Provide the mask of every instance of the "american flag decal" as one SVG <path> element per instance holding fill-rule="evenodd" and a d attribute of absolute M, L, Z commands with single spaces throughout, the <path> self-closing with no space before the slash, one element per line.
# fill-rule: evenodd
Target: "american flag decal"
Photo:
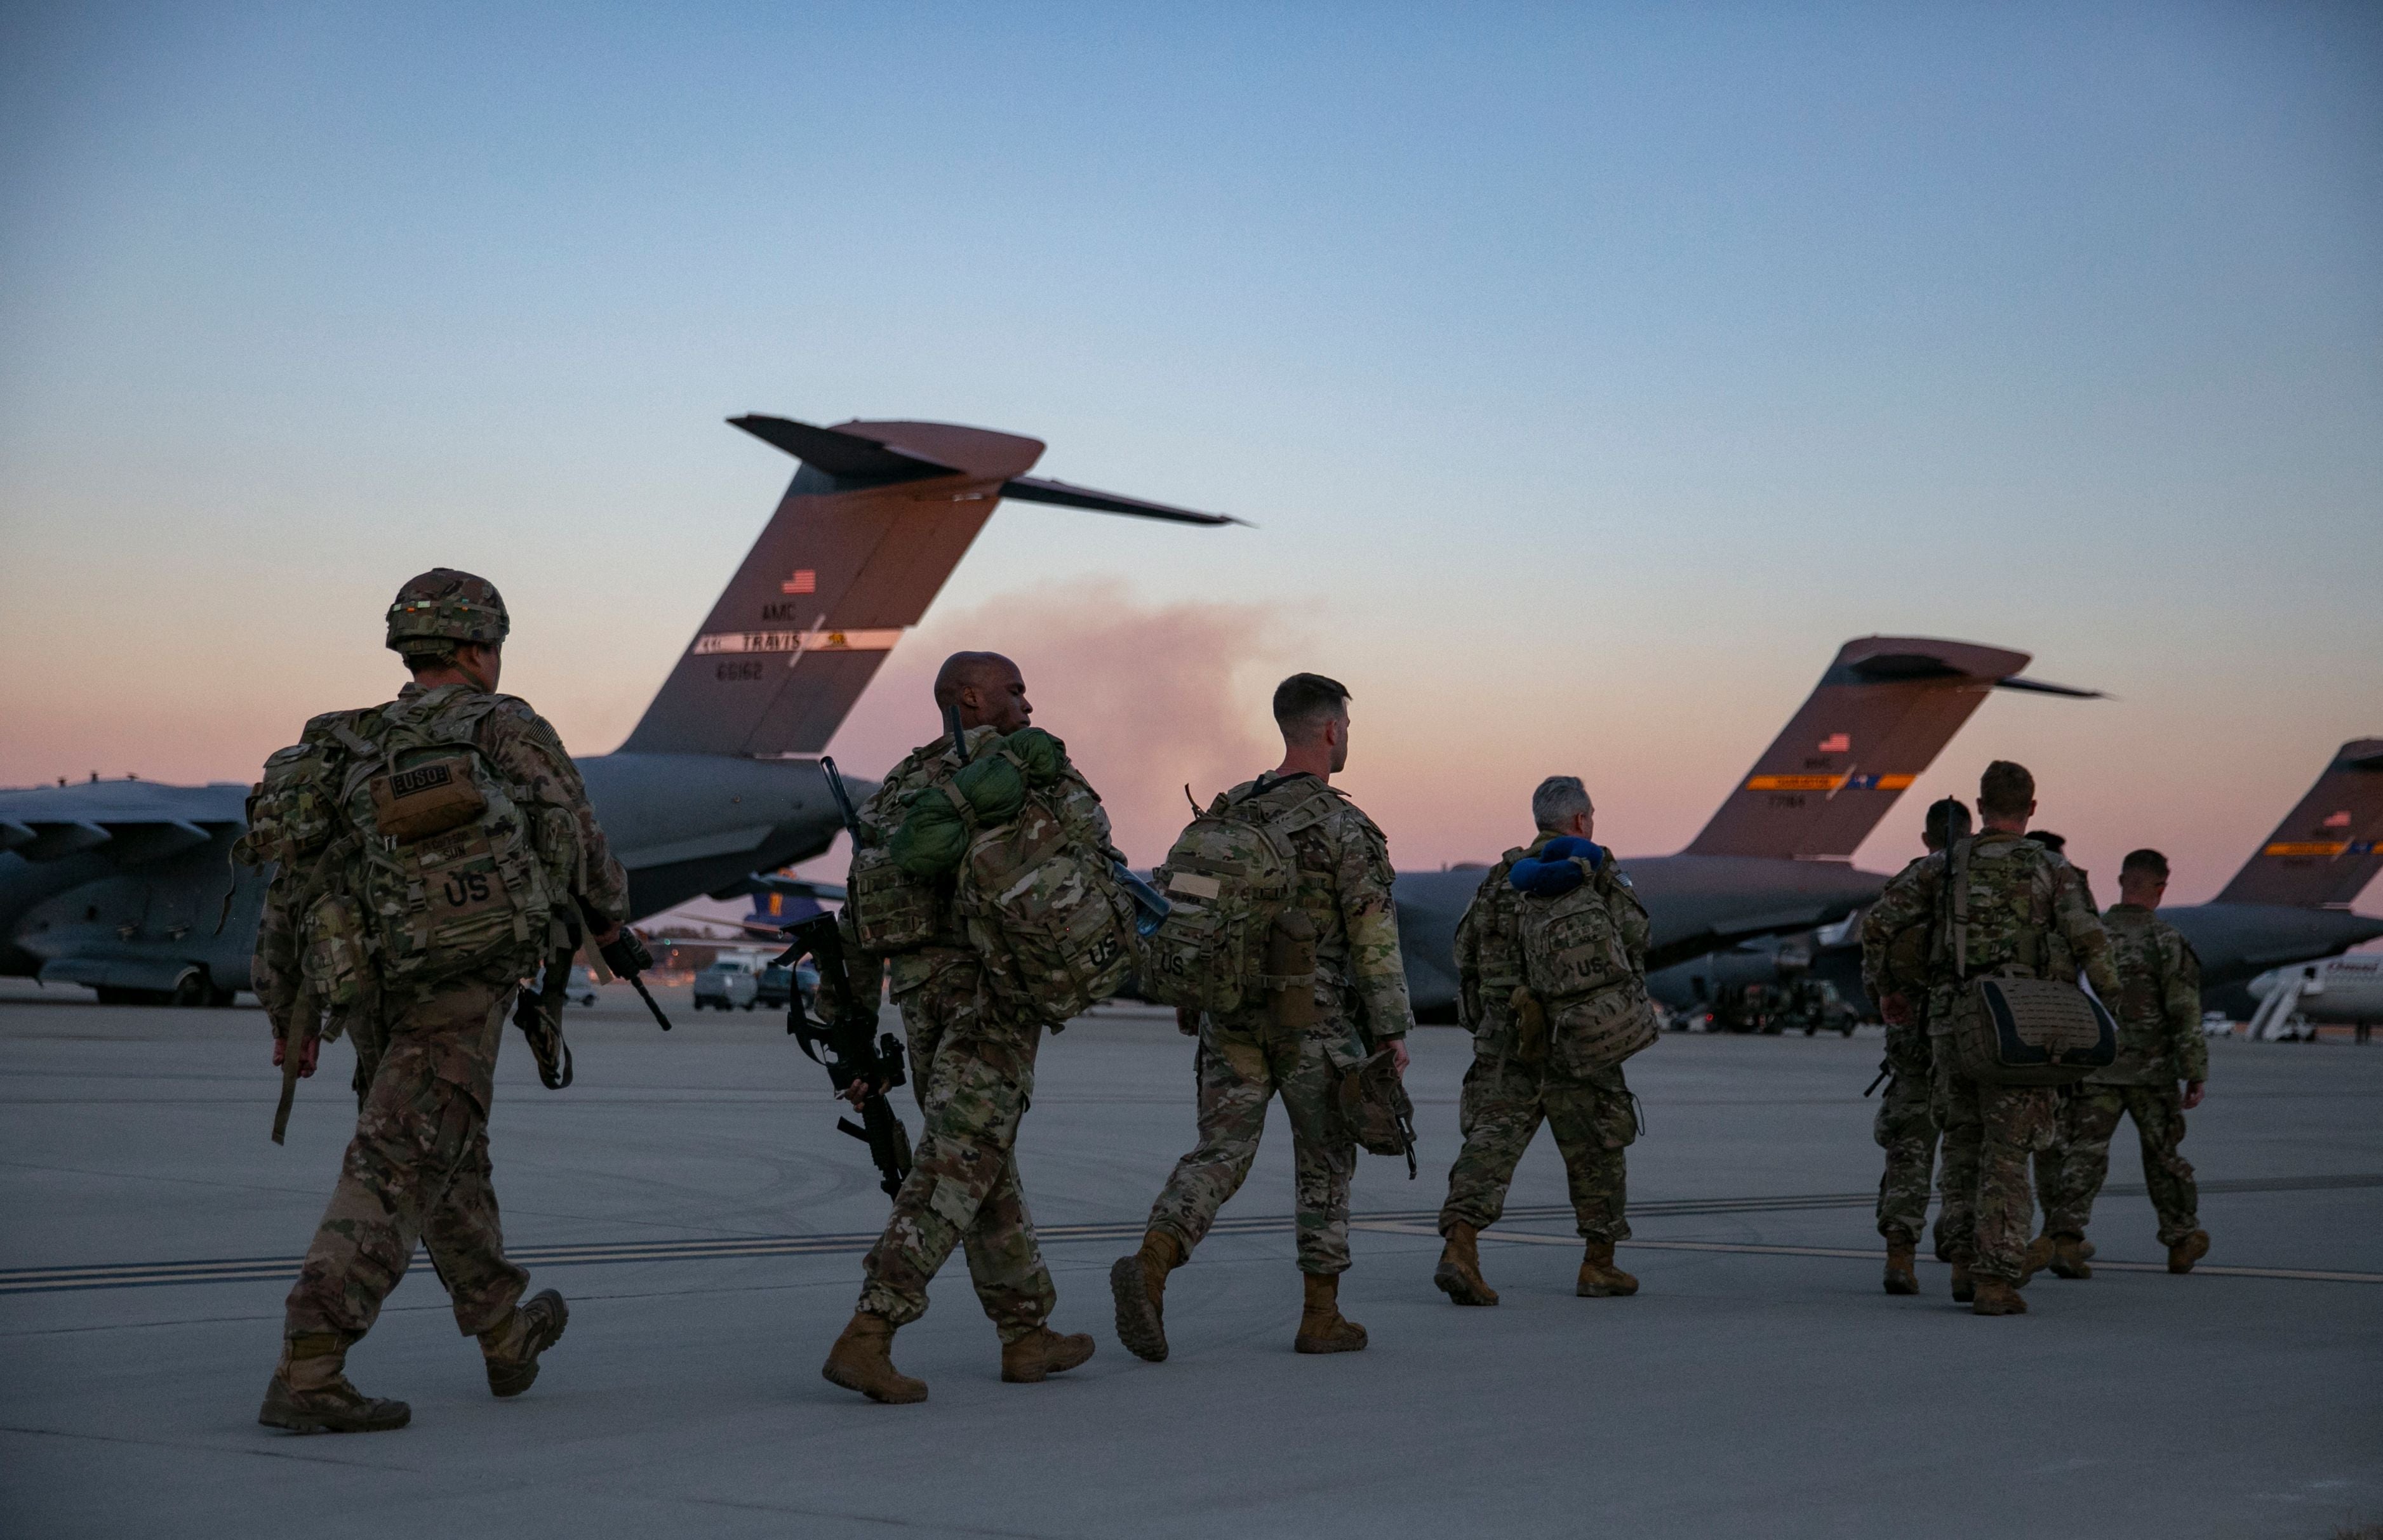
<path fill-rule="evenodd" d="M 815 569 L 796 569 L 781 585 L 782 593 L 788 595 L 809 595 L 816 592 L 817 585 Z"/>
<path fill-rule="evenodd" d="M 1850 751 L 1850 736 L 1845 733 L 1836 733 L 1821 740 L 1818 745 L 1818 753 L 1846 753 Z"/>

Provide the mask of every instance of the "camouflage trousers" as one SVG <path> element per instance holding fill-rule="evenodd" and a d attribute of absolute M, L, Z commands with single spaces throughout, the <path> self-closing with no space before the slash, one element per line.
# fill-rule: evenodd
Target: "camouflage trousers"
<path fill-rule="evenodd" d="M 1448 1197 L 1438 1222 L 1443 1235 L 1457 1223 L 1486 1229 L 1500 1218 L 1513 1172 L 1544 1120 L 1551 1131 L 1563 1163 L 1578 1232 L 1585 1240 L 1611 1243 L 1627 1239 L 1631 1233 L 1625 1215 L 1627 1148 L 1636 1138 L 1636 1112 L 1620 1066 L 1578 1078 L 1544 1066 L 1526 1066 L 1504 1055 L 1477 1054 L 1463 1081 L 1459 1106 L 1463 1146 L 1450 1174 Z"/>
<path fill-rule="evenodd" d="M 1297 1263 L 1302 1273 L 1337 1275 L 1352 1265 L 1348 1237 L 1349 1196 L 1357 1151 L 1331 1103 L 1336 1069 L 1354 1061 L 1353 1034 L 1348 1023 L 1328 1017 L 1315 1027 L 1290 1030 L 1261 1022 L 1226 1027 L 1204 1016 L 1194 1060 L 1199 1138 L 1196 1147 L 1180 1159 L 1151 1211 L 1147 1226 L 1172 1232 L 1188 1255 L 1206 1235 L 1220 1208 L 1241 1186 L 1258 1152 L 1269 1101 L 1278 1093 L 1290 1124 L 1293 1141 Z"/>
<path fill-rule="evenodd" d="M 1885 1066 L 1891 1073 L 1874 1118 L 1873 1136 L 1886 1155 L 1876 1210 L 1878 1233 L 1890 1241 L 1917 1247 L 1925 1228 L 1940 1130 L 1934 1112 L 1929 1048 L 1925 1036 L 1908 1029 L 1890 1027 Z M 1934 1247 L 1941 1259 L 1945 1250 L 1944 1226 L 1940 1216 Z"/>
<path fill-rule="evenodd" d="M 2033 1198 L 2029 1180 L 2030 1155 L 2053 1139 L 2056 1094 L 2051 1089 L 1986 1085 L 1957 1074 L 1950 1067 L 1950 1053 L 1940 1053 L 1935 1069 L 1935 1114 L 1942 1131 L 1942 1213 L 1938 1228 L 1939 1250 L 1949 1260 L 1969 1263 L 1976 1276 L 2018 1282 L 2033 1220 Z"/>
<path fill-rule="evenodd" d="M 2177 1083 L 2171 1080 L 2163 1084 L 2078 1086 L 2061 1101 L 2056 1143 L 2036 1158 L 2047 1233 L 2082 1236 L 2107 1174 L 2110 1143 L 2123 1115 L 2135 1123 L 2149 1194 L 2158 1219 L 2157 1238 L 2163 1245 L 2173 1245 L 2198 1228 L 2197 1190 L 2192 1165 L 2179 1152 L 2186 1120 Z"/>
<path fill-rule="evenodd" d="M 455 982 L 383 1016 L 385 1041 L 333 1194 L 286 1302 L 286 1334 L 337 1332 L 357 1338 L 370 1329 L 386 1297 L 403 1276 L 419 1238 L 450 1295 L 458 1326 L 469 1336 L 503 1323 L 526 1287 L 529 1275 L 505 1259 L 486 1127 L 495 1065 L 515 982 Z"/>
<path fill-rule="evenodd" d="M 912 1172 L 896 1196 L 886 1229 L 864 1260 L 865 1283 L 858 1307 L 904 1325 L 921 1317 L 928 1308 L 928 1286 L 956 1247 L 963 1248 L 980 1304 L 1006 1344 L 1031 1335 L 1046 1322 L 1056 1303 L 1056 1289 L 1038 1247 L 1019 1180 L 1014 1144 L 1031 1095 L 1041 1026 L 1014 1021 L 993 1005 L 981 971 L 971 961 L 945 966 L 899 997 L 911 1064 L 911 1079 L 925 1118 Z"/>

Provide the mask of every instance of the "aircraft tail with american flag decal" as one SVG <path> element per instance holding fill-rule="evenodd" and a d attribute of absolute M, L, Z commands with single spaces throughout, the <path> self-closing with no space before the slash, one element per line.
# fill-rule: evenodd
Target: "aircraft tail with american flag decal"
<path fill-rule="evenodd" d="M 2340 907 L 2351 906 L 2383 867 L 2383 738 L 2365 738 L 2343 744 L 2317 782 L 2219 894 L 2215 903 Z"/>
<path fill-rule="evenodd" d="M 1841 648 L 1815 690 L 1683 854 L 1846 860 L 1993 690 L 2004 688 L 2080 697 L 2099 694 L 2020 678 L 2030 655 L 1975 644 L 1919 637 L 1869 636 L 1849 641 Z"/>
<path fill-rule="evenodd" d="M 731 422 L 802 462 L 784 499 L 621 751 L 772 758 L 817 753 L 826 745 L 904 631 L 917 623 L 1003 497 L 1203 525 L 1241 522 L 1027 476 L 1045 447 L 1038 439 L 969 427 L 918 422 L 849 422 L 825 428 L 775 417 L 747 415 Z"/>

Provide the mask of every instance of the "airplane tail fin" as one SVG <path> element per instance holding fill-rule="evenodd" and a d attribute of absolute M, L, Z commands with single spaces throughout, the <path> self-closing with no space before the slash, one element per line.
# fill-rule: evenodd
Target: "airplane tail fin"
<path fill-rule="evenodd" d="M 1992 690 L 1998 687 L 2080 697 L 2099 694 L 2019 678 L 2028 654 L 1978 645 L 1928 638 L 1871 636 L 1846 643 L 1808 700 L 1690 844 L 1686 854 L 1815 858 L 1848 858 Z"/>
<path fill-rule="evenodd" d="M 2383 867 L 2383 738 L 2365 738 L 2343 744 L 2316 782 L 2221 893 L 2216 902 L 2306 906 L 2349 906 Z"/>
<path fill-rule="evenodd" d="M 750 414 L 731 423 L 802 462 L 783 500 L 640 721 L 621 746 L 623 752 L 710 754 L 765 758 L 822 750 L 905 630 L 917 623 L 1003 496 L 1201 524 L 1241 522 L 1024 476 L 1045 448 L 1033 438 L 956 425 L 908 422 L 847 422 L 832 428 Z"/>

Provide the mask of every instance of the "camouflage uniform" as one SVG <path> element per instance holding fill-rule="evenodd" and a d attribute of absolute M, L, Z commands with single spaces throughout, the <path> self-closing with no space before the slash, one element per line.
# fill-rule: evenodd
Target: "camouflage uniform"
<path fill-rule="evenodd" d="M 1218 1211 L 1241 1185 L 1256 1155 L 1269 1098 L 1280 1094 L 1293 1134 L 1298 1267 L 1310 1275 L 1336 1275 L 1349 1268 L 1349 1193 L 1355 1164 L 1355 1141 L 1330 1107 L 1336 1072 L 1358 1063 L 1371 1048 L 1405 1034 L 1413 1022 L 1399 945 L 1387 842 L 1378 828 L 1340 792 L 1304 772 L 1279 779 L 1265 776 L 1232 789 L 1229 800 L 1283 813 L 1317 795 L 1329 802 L 1323 817 L 1289 833 L 1298 864 L 1292 903 L 1312 919 L 1316 930 L 1316 1023 L 1302 1029 L 1276 1027 L 1262 1003 L 1223 1016 L 1203 1015 L 1194 1061 L 1200 1141 L 1178 1164 L 1149 1214 L 1148 1229 L 1172 1235 L 1187 1256 L 1206 1234 Z"/>
<path fill-rule="evenodd" d="M 417 1238 L 426 1246 L 465 1336 L 503 1324 L 525 1290 L 528 1275 L 505 1259 L 486 1134 L 495 1066 L 510 1004 L 531 958 L 521 967 L 495 967 L 418 990 L 384 990 L 355 1016 L 362 1112 L 334 1192 L 287 1301 L 286 1335 L 333 1331 L 353 1338 L 369 1330 L 385 1298 L 405 1273 Z M 628 913 L 627 882 L 589 808 L 579 774 L 551 727 L 524 701 L 455 684 L 429 690 L 410 683 L 383 712 L 431 716 L 459 708 L 483 708 L 473 737 L 529 819 L 539 859 L 562 886 L 608 920 L 622 921 Z M 286 935 L 259 939 L 258 992 L 285 1039 L 298 986 Z"/>
<path fill-rule="evenodd" d="M 2068 1090 L 2060 1109 L 2060 1138 L 2051 1161 L 2039 1157 L 2047 1234 L 2081 1238 L 2107 1172 L 2109 1145 L 2122 1115 L 2133 1117 L 2162 1245 L 2175 1246 L 2198 1228 L 2194 1170 L 2178 1150 L 2186 1128 L 2179 1083 L 2206 1080 L 2208 1050 L 2202 1029 L 2198 960 L 2181 935 L 2147 908 L 2119 903 L 2103 917 L 2121 989 L 2117 997 L 2120 1054 L 2114 1064 Z"/>
<path fill-rule="evenodd" d="M 1875 1002 L 1889 993 L 1901 993 L 1910 1010 L 1909 1022 L 1887 1025 L 1885 1053 L 1881 1068 L 1890 1074 L 1873 1124 L 1874 1140 L 1886 1153 L 1876 1210 L 1878 1232 L 1886 1239 L 1916 1248 L 1924 1230 L 1940 1128 L 1934 1113 L 1932 1063 L 1928 1028 L 1926 963 L 1931 925 L 1926 919 L 1908 924 L 1896 933 L 1884 930 L 1875 906 L 1863 918 L 1863 941 L 1866 955 L 1875 947 L 1882 972 L 1865 977 L 1865 987 Z M 1934 1248 L 1941 1261 L 1946 1253 L 1944 1224 L 1940 1215 Z M 1907 879 L 1920 863 L 1915 859 L 1895 881 Z"/>
<path fill-rule="evenodd" d="M 1464 1078 L 1459 1109 L 1463 1145 L 1450 1173 L 1449 1195 L 1438 1221 L 1443 1235 L 1459 1224 L 1483 1230 L 1498 1222 L 1515 1167 L 1544 1120 L 1551 1129 L 1563 1162 L 1578 1231 L 1585 1240 L 1610 1244 L 1627 1239 L 1625 1150 L 1636 1137 L 1636 1119 L 1621 1065 L 1576 1073 L 1564 1066 L 1560 1046 L 1536 1066 L 1517 1060 L 1512 992 L 1525 981 L 1518 918 L 1524 899 L 1508 880 L 1514 862 L 1537 854 L 1555 835 L 1542 831 L 1529 846 L 1510 850 L 1488 873 L 1457 927 L 1454 954 L 1460 981 L 1459 1006 L 1463 1023 L 1474 1034 L 1475 1059 Z M 1642 974 L 1649 930 L 1646 916 L 1610 861 L 1597 880 L 1618 879 L 1608 886 L 1608 906 L 1629 955 Z"/>
<path fill-rule="evenodd" d="M 1884 940 L 1914 925 L 1932 923 L 1926 1017 L 1932 1039 L 1952 1030 L 1966 986 L 1957 979 L 1945 930 L 1945 884 L 1950 856 L 1966 846 L 1969 863 L 1967 974 L 2068 979 L 2083 968 L 2097 992 L 2110 999 L 2118 993 L 2105 935 L 2073 868 L 2056 853 L 2016 835 L 1989 831 L 1917 862 L 1889 882 L 1864 928 L 1865 975 L 1883 977 Z M 2029 1155 L 2052 1139 L 2057 1101 L 2050 1089 L 1986 1085 L 1958 1074 L 1950 1051 L 1934 1051 L 1934 1111 L 1943 1134 L 1943 1213 L 1939 1224 L 1939 1248 L 1951 1261 L 1969 1263 L 1976 1277 L 2015 1283 L 2021 1277 L 2034 1205 L 2028 1175 Z"/>
<path fill-rule="evenodd" d="M 963 1246 L 981 1305 L 1006 1344 L 1030 1337 L 1048 1320 L 1056 1293 L 1037 1245 L 1018 1173 L 1014 1145 L 1031 1092 L 1042 1024 L 1004 1009 L 991 995 L 977 955 L 969 947 L 946 890 L 938 904 L 937 933 L 926 945 L 891 957 L 891 989 L 905 1023 L 913 1087 L 926 1118 L 912 1174 L 896 1197 L 887 1228 L 865 1259 L 860 1310 L 905 1325 L 926 1312 L 928 1285 L 956 1246 Z M 947 735 L 911 752 L 892 770 L 861 815 L 864 821 L 888 833 L 901 819 L 904 795 L 947 780 L 959 767 Z M 1062 814 L 1107 842 L 1109 825 L 1096 793 L 1069 764 L 1059 797 Z M 989 726 L 965 733 L 972 757 L 1000 733 Z"/>

